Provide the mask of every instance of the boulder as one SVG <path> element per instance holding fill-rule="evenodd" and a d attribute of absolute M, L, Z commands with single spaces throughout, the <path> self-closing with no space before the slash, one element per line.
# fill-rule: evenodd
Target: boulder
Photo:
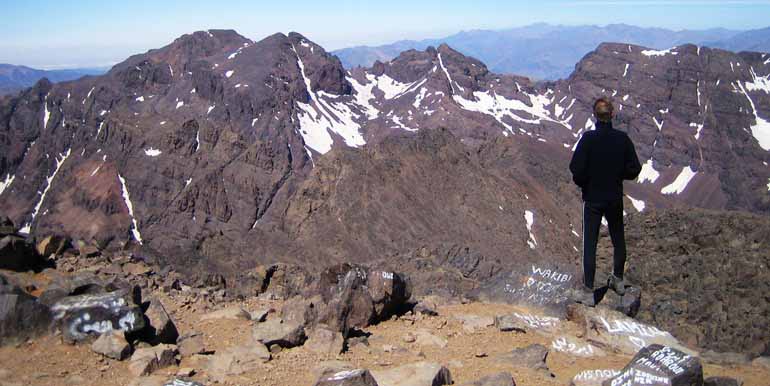
<path fill-rule="evenodd" d="M 252 336 L 254 340 L 268 346 L 277 345 L 284 348 L 288 348 L 298 346 L 303 344 L 306 338 L 304 327 L 299 324 L 283 320 L 279 318 L 271 318 L 264 322 L 255 324 L 252 330 Z"/>
<path fill-rule="evenodd" d="M 7 235 L 0 237 L 0 269 L 22 272 L 33 270 L 38 271 L 47 266 L 47 261 L 45 257 L 38 254 L 34 246 L 28 242 L 25 238 L 15 235 Z"/>
<path fill-rule="evenodd" d="M 372 375 L 379 386 L 433 386 L 450 385 L 453 383 L 451 373 L 447 368 L 435 363 L 425 362 L 418 362 L 411 364 L 404 365 L 392 369 L 372 371 Z"/>
<path fill-rule="evenodd" d="M 641 349 L 651 344 L 659 344 L 677 348 L 678 350 L 687 352 L 694 356 L 695 352 L 685 347 L 669 333 L 661 330 L 654 326 L 648 325 L 630 318 L 619 312 L 602 307 L 593 308 L 575 304 L 568 308 L 568 318 L 579 325 L 583 330 L 584 339 L 601 348 L 615 352 L 631 355 L 635 354 Z"/>
<path fill-rule="evenodd" d="M 251 343 L 241 346 L 230 347 L 224 350 L 218 351 L 210 357 L 204 369 L 210 377 L 222 383 L 227 377 L 237 375 L 256 370 L 264 363 L 268 362 L 271 358 L 270 352 L 262 343 Z"/>
<path fill-rule="evenodd" d="M 102 334 L 95 340 L 91 346 L 92 351 L 113 359 L 119 360 L 123 360 L 129 357 L 131 353 L 131 345 L 127 342 L 123 332 L 112 330 Z"/>
<path fill-rule="evenodd" d="M 770 356 L 761 356 L 756 358 L 751 361 L 751 365 L 757 367 L 763 367 L 766 369 L 770 369 Z"/>
<path fill-rule="evenodd" d="M 155 371 L 161 368 L 172 366 L 177 364 L 176 356 L 178 351 L 175 345 L 159 344 L 157 346 L 137 349 L 131 357 L 128 367 L 130 372 L 136 376 L 150 375 Z"/>
<path fill-rule="evenodd" d="M 141 330 L 145 325 L 144 316 L 139 306 L 135 304 L 133 295 L 126 289 L 100 294 L 94 294 L 65 297 L 54 304 L 51 308 L 54 314 L 54 323 L 62 332 L 63 340 L 70 342 L 78 342 L 112 330 L 118 330 L 128 333 Z"/>
<path fill-rule="evenodd" d="M 263 296 L 271 298 L 285 300 L 302 293 L 309 287 L 312 282 L 312 276 L 308 271 L 299 266 L 290 264 L 279 263 L 269 266 L 265 271 L 265 277 L 262 290 Z"/>
<path fill-rule="evenodd" d="M 534 344 L 521 348 L 517 348 L 509 352 L 500 355 L 496 357 L 496 361 L 517 367 L 550 372 L 546 364 L 546 360 L 548 353 L 548 349 L 540 344 Z"/>
<path fill-rule="evenodd" d="M 572 336 L 561 336 L 556 338 L 552 341 L 551 348 L 559 352 L 578 357 L 586 357 L 584 358 L 606 356 L 606 353 L 601 349 L 587 342 Z"/>
<path fill-rule="evenodd" d="M 431 316 L 438 316 L 438 307 L 437 303 L 433 297 L 427 297 L 418 301 L 413 308 L 413 313 Z"/>
<path fill-rule="evenodd" d="M 232 306 L 223 309 L 207 313 L 200 318 L 201 321 L 220 319 L 239 320 L 250 320 L 252 315 L 239 306 Z"/>
<path fill-rule="evenodd" d="M 58 301 L 68 296 L 72 296 L 94 294 L 102 294 L 109 291 L 106 284 L 94 274 L 90 272 L 81 272 L 69 275 L 63 275 L 57 271 L 48 269 L 41 272 L 51 280 L 42 290 L 38 298 L 41 303 L 51 306 Z M 112 285 L 109 290 L 119 289 L 117 285 Z M 138 304 L 138 298 L 134 294 L 134 302 Z M 120 288 L 128 288 L 128 284 Z"/>
<path fill-rule="evenodd" d="M 138 335 L 139 338 L 152 344 L 166 343 L 169 344 L 175 344 L 179 335 L 176 326 L 160 300 L 155 297 L 151 297 L 145 305 L 147 307 L 144 313 L 145 319 L 145 327 Z"/>
<path fill-rule="evenodd" d="M 64 250 L 70 246 L 69 241 L 66 237 L 54 235 L 49 235 L 37 242 L 36 249 L 39 255 L 43 257 L 48 257 L 53 254 L 61 254 Z"/>
<path fill-rule="evenodd" d="M 378 386 L 378 384 L 368 370 L 362 369 L 354 369 L 352 370 L 332 371 L 324 373 L 315 383 L 314 386 Z"/>
<path fill-rule="evenodd" d="M 459 386 L 516 386 L 513 378 L 511 374 L 507 372 L 502 372 L 500 373 L 484 377 L 475 381 L 463 383 Z"/>
<path fill-rule="evenodd" d="M 447 340 L 441 337 L 435 335 L 424 329 L 419 329 L 414 332 L 415 339 L 415 343 L 421 346 L 433 346 L 441 348 L 446 348 L 448 344 Z"/>
<path fill-rule="evenodd" d="M 574 376 L 570 382 L 570 386 L 601 386 L 604 381 L 620 374 L 620 371 L 613 369 L 594 369 L 590 370 L 584 370 Z"/>
<path fill-rule="evenodd" d="M 181 335 L 177 340 L 178 351 L 183 358 L 192 356 L 198 354 L 209 354 L 213 353 L 213 350 L 209 350 L 206 346 L 202 334 L 195 332 Z"/>
<path fill-rule="evenodd" d="M 617 375 L 603 382 L 602 386 L 634 386 L 638 385 L 659 386 L 698 386 L 703 384 L 703 370 L 699 359 L 675 348 L 656 344 L 652 344 L 640 350 L 623 370 Z"/>
<path fill-rule="evenodd" d="M 45 305 L 38 302 L 36 298 L 28 294 L 18 287 L 5 284 L 0 286 L 0 346 L 10 344 L 14 344 L 47 333 L 51 324 L 53 319 L 53 315 L 50 309 Z"/>
<path fill-rule="evenodd" d="M 713 377 L 709 377 L 704 380 L 703 386 L 742 386 L 744 383 L 734 378 L 718 376 Z"/>
<path fill-rule="evenodd" d="M 522 269 L 516 268 L 505 274 L 500 274 L 489 280 L 471 294 L 483 301 L 502 302 L 513 304 L 518 304 L 540 309 L 550 315 L 557 316 L 565 316 L 567 306 L 573 303 L 569 296 L 568 290 L 577 285 L 576 275 L 571 268 L 567 269 L 555 266 L 545 266 L 537 264 L 532 264 Z"/>
<path fill-rule="evenodd" d="M 411 297 L 411 286 L 409 281 L 402 275 L 395 272 L 383 270 L 368 270 L 366 278 L 366 287 L 374 304 L 375 320 L 382 320 L 386 319 L 391 315 L 398 313 L 399 309 L 403 308 L 406 303 Z"/>
<path fill-rule="evenodd" d="M 330 355 L 336 355 L 341 353 L 344 348 L 345 339 L 339 331 L 335 331 L 323 325 L 318 325 L 313 328 L 308 335 L 308 339 L 304 346 L 314 352 Z"/>

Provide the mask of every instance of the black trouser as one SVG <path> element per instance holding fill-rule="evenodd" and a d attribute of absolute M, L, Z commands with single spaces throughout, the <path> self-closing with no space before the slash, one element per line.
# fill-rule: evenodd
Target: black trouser
<path fill-rule="evenodd" d="M 613 266 L 613 272 L 616 277 L 623 278 L 624 268 L 626 257 L 626 248 L 624 235 L 623 212 L 623 200 L 600 202 L 584 202 L 583 215 L 583 259 L 584 283 L 588 288 L 593 288 L 594 284 L 594 278 L 596 267 L 596 251 L 602 216 L 606 218 L 612 243 L 614 247 Z"/>

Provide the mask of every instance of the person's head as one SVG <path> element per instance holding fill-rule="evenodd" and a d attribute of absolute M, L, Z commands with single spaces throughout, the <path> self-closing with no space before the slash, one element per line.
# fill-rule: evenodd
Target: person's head
<path fill-rule="evenodd" d="M 611 122 L 614 112 L 614 108 L 612 104 L 609 99 L 603 97 L 596 100 L 594 104 L 594 114 L 597 120 L 601 122 Z"/>

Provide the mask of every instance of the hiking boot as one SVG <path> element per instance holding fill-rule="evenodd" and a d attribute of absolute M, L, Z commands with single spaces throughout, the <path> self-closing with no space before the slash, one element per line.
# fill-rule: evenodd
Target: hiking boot
<path fill-rule="evenodd" d="M 620 296 L 623 296 L 625 293 L 625 283 L 624 279 L 618 277 L 613 274 L 608 279 L 608 287 L 614 291 L 614 292 Z"/>
<path fill-rule="evenodd" d="M 589 307 L 593 307 L 597 304 L 595 302 L 594 289 L 584 286 L 579 289 L 573 289 L 571 296 L 576 303 L 579 303 Z"/>

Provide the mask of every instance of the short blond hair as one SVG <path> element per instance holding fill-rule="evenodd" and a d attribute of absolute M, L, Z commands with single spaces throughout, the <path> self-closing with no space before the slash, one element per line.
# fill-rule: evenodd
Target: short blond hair
<path fill-rule="evenodd" d="M 608 98 L 603 97 L 596 100 L 594 104 L 594 114 L 597 119 L 602 122 L 611 122 L 614 110 L 614 107 L 612 103 Z"/>

